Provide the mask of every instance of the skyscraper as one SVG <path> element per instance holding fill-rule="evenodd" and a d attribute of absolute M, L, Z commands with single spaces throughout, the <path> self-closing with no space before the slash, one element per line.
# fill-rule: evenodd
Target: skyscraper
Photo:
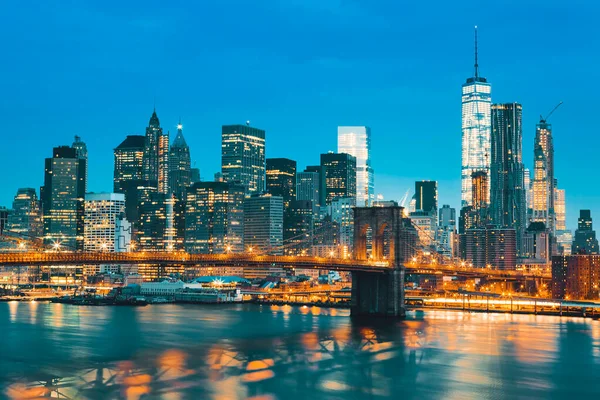
<path fill-rule="evenodd" d="M 326 204 L 329 205 L 335 199 L 339 197 L 356 197 L 356 158 L 350 154 L 342 153 L 331 153 L 321 154 L 321 164 L 325 173 L 326 197 Z"/>
<path fill-rule="evenodd" d="M 102 251 L 115 252 L 117 243 L 116 229 L 119 218 L 123 217 L 125 208 L 125 195 L 121 193 L 86 193 L 85 198 L 84 239 L 84 251 Z"/>
<path fill-rule="evenodd" d="M 555 227 L 556 223 L 555 219 L 554 200 L 554 152 L 551 125 L 547 123 L 545 119 L 540 119 L 540 123 L 536 125 L 536 134 L 534 142 L 534 166 L 533 189 L 532 222 L 543 222 L 549 230 L 551 234 L 555 234 Z"/>
<path fill-rule="evenodd" d="M 489 175 L 489 155 L 491 148 L 490 140 L 491 130 L 491 86 L 484 77 L 479 76 L 478 62 L 477 27 L 475 27 L 475 55 L 474 76 L 468 79 L 462 87 L 462 188 L 461 192 L 462 202 L 462 207 L 472 205 L 473 201 L 471 179 L 473 172 L 483 171 Z M 489 186 L 484 200 L 489 203 Z"/>
<path fill-rule="evenodd" d="M 255 194 L 245 199 L 244 204 L 244 245 L 247 251 L 258 254 L 262 254 L 283 255 L 283 200 L 280 196 L 264 195 Z"/>
<path fill-rule="evenodd" d="M 143 159 L 143 179 L 158 188 L 158 192 L 165 194 L 169 192 L 168 181 L 169 153 L 169 140 L 168 133 L 164 135 L 158 118 L 155 110 L 154 110 L 149 122 L 146 132 Z"/>
<path fill-rule="evenodd" d="M 126 182 L 134 181 L 138 182 L 142 180 L 144 176 L 143 169 L 143 159 L 145 143 L 145 137 L 140 135 L 128 135 L 125 140 L 114 149 L 114 184 L 113 189 L 115 193 L 124 193 Z"/>
<path fill-rule="evenodd" d="M 580 216 L 578 220 L 578 228 L 575 232 L 575 238 L 572 247 L 572 254 L 599 254 L 599 247 L 595 232 L 593 229 L 591 214 L 591 210 L 580 210 Z"/>
<path fill-rule="evenodd" d="M 356 204 L 359 206 L 371 206 L 375 199 L 374 186 L 374 172 L 371 162 L 371 131 L 369 127 L 363 126 L 338 126 L 338 153 L 346 153 L 356 157 Z"/>
<path fill-rule="evenodd" d="M 490 185 L 491 189 L 490 214 L 492 222 L 498 228 L 514 228 L 516 232 L 517 255 L 521 253 L 523 236 L 526 228 L 526 194 L 524 182 L 524 166 L 522 160 L 522 107 L 519 103 L 492 104 L 491 166 L 491 174 Z"/>
<path fill-rule="evenodd" d="M 559 249 L 558 248 L 560 255 L 570 255 L 571 253 L 573 238 L 572 232 L 566 228 L 566 198 L 564 189 L 555 188 L 555 203 L 556 225 L 556 239 Z"/>
<path fill-rule="evenodd" d="M 247 194 L 256 193 L 263 193 L 265 190 L 265 131 L 245 125 L 223 125 L 222 130 L 222 171 L 224 182 L 240 183 L 246 187 Z"/>
<path fill-rule="evenodd" d="M 178 201 L 184 201 L 186 190 L 190 185 L 191 181 L 191 163 L 189 146 L 187 145 L 182 132 L 181 120 L 177 126 L 177 134 L 170 148 L 169 155 L 169 188 Z"/>
<path fill-rule="evenodd" d="M 36 238 L 42 235 L 42 221 L 39 201 L 36 192 L 35 188 L 19 188 L 14 198 L 12 205 L 13 212 L 8 217 L 6 229 L 15 234 L 25 237 Z"/>
<path fill-rule="evenodd" d="M 437 188 L 437 181 L 415 181 L 415 211 L 422 211 L 433 215 L 437 215 L 437 211 L 438 203 L 437 199 L 438 195 Z"/>
<path fill-rule="evenodd" d="M 284 222 L 285 254 L 294 255 L 310 255 L 313 242 L 313 237 L 315 218 L 314 202 L 307 200 L 293 200 L 290 204 L 286 220 Z"/>
<path fill-rule="evenodd" d="M 64 249 L 79 250 L 83 249 L 85 181 L 87 162 L 78 157 L 76 148 L 65 146 L 61 146 L 53 149 L 53 157 L 45 159 L 45 173 L 44 184 L 41 188 L 40 193 L 43 215 L 44 237 L 45 243 L 58 246 Z"/>
<path fill-rule="evenodd" d="M 307 171 L 297 173 L 296 184 L 296 196 L 297 200 L 306 200 L 311 201 L 314 206 L 320 206 L 320 181 L 321 181 L 319 173 L 315 172 L 305 172 Z"/>
<path fill-rule="evenodd" d="M 84 182 L 85 188 L 85 192 L 87 192 L 88 184 L 88 170 L 87 166 L 88 158 L 88 152 L 86 144 L 83 142 L 79 136 L 75 136 L 72 146 L 76 150 L 77 156 L 81 161 L 79 161 L 86 164 L 85 172 L 85 178 Z"/>
<path fill-rule="evenodd" d="M 296 161 L 285 158 L 268 158 L 266 161 L 266 182 L 267 192 L 274 196 L 279 196 L 283 198 L 284 206 L 284 210 L 288 209 L 291 202 L 296 199 Z"/>
<path fill-rule="evenodd" d="M 136 238 L 139 243 L 140 250 L 159 251 L 164 251 L 168 249 L 169 242 L 168 233 L 168 224 L 167 195 L 158 192 L 156 188 L 146 187 L 139 190 L 138 206 L 139 214 L 136 229 Z"/>
<path fill-rule="evenodd" d="M 317 185 L 318 191 L 319 199 L 317 203 L 320 206 L 324 207 L 326 204 L 326 180 L 325 167 L 322 165 L 317 165 L 315 166 L 307 166 L 304 172 L 308 172 L 317 173 L 319 178 L 318 187 Z"/>
<path fill-rule="evenodd" d="M 222 182 L 196 182 L 187 191 L 185 235 L 185 250 L 192 253 L 208 253 L 243 252 L 243 236 L 244 232 L 243 209 L 245 190 L 244 186 Z"/>

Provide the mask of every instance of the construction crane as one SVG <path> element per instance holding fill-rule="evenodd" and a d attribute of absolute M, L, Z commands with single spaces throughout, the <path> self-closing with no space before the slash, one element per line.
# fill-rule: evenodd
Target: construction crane
<path fill-rule="evenodd" d="M 546 123 L 546 122 L 551 115 L 563 104 L 563 101 L 560 101 L 548 114 L 545 118 L 541 115 L 540 116 L 540 123 Z"/>
<path fill-rule="evenodd" d="M 403 197 L 401 198 L 400 202 L 400 206 L 403 207 L 404 207 L 406 201 L 409 195 L 410 189 L 409 187 L 405 193 Z"/>

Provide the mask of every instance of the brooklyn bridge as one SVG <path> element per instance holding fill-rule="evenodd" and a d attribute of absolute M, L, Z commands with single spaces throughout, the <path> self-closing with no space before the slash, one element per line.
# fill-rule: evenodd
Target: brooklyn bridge
<path fill-rule="evenodd" d="M 24 244 L 19 251 L 0 253 L 0 267 L 23 266 L 37 267 L 52 266 L 115 265 L 146 265 L 160 267 L 170 266 L 191 267 L 195 269 L 212 268 L 257 268 L 310 269 L 344 271 L 352 273 L 352 300 L 354 314 L 377 314 L 399 316 L 404 314 L 404 274 L 440 275 L 454 277 L 480 278 L 488 280 L 511 281 L 520 281 L 548 279 L 547 273 L 496 269 L 492 268 L 475 268 L 464 263 L 440 258 L 424 258 L 416 249 L 416 233 L 407 226 L 400 207 L 387 207 L 365 208 L 357 207 L 355 211 L 354 226 L 354 256 L 347 258 L 300 256 L 287 256 L 255 254 L 251 251 L 244 253 L 206 254 L 192 254 L 180 251 L 92 252 L 64 251 L 57 249 L 42 251 L 28 251 Z"/>

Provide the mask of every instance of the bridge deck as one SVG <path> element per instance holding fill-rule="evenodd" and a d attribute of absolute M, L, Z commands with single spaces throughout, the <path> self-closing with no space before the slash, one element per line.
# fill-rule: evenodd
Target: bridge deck
<path fill-rule="evenodd" d="M 384 272 L 393 269 L 392 265 L 387 261 L 375 261 L 314 257 L 277 256 L 245 254 L 191 254 L 183 252 L 127 252 L 121 253 L 99 252 L 22 252 L 0 253 L 0 266 L 46 266 L 59 265 L 63 266 L 84 265 L 117 264 L 181 265 L 199 267 L 226 267 L 230 266 L 257 267 L 270 267 L 320 269 L 343 271 L 359 271 Z M 440 275 L 452 275 L 474 277 L 490 277 L 501 279 L 548 278 L 548 274 L 541 272 L 511 271 L 475 268 L 448 264 L 424 264 L 410 262 L 405 264 L 408 273 Z"/>

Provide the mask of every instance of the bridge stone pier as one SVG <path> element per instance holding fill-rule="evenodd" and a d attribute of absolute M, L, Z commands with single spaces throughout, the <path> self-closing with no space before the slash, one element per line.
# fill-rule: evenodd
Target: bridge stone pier
<path fill-rule="evenodd" d="M 370 315 L 376 315 L 390 317 L 404 317 L 405 313 L 404 300 L 404 280 L 405 270 L 404 263 L 413 257 L 417 239 L 417 233 L 409 219 L 403 217 L 403 207 L 393 206 L 389 207 L 354 207 L 354 260 L 382 261 L 388 262 L 390 266 L 389 272 L 376 272 L 360 271 L 352 272 L 352 305 L 351 312 L 353 316 Z"/>

